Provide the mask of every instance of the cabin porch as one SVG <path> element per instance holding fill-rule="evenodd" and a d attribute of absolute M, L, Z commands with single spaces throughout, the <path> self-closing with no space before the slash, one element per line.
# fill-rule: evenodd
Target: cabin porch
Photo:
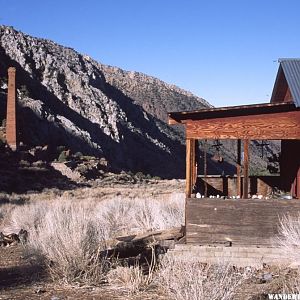
<path fill-rule="evenodd" d="M 175 112 L 169 113 L 169 124 L 181 124 L 185 125 L 186 141 L 186 192 L 185 215 L 185 244 L 177 245 L 173 254 L 179 251 L 180 256 L 185 251 L 189 251 L 188 259 L 195 258 L 200 261 L 207 261 L 213 258 L 226 258 L 233 262 L 236 257 L 241 258 L 241 263 L 252 265 L 255 261 L 276 263 L 281 260 L 276 244 L 280 219 L 287 215 L 298 216 L 300 211 L 300 73 L 300 59 L 287 59 L 281 61 L 273 91 L 271 103 L 205 109 L 187 112 Z M 268 178 L 260 176 L 249 176 L 249 166 L 252 162 L 249 147 L 252 140 L 261 141 L 262 145 L 264 140 L 281 140 L 280 175 Z M 231 140 L 235 141 L 233 149 L 236 153 L 236 174 L 232 176 L 209 176 L 207 170 L 207 149 L 206 144 L 208 140 Z M 199 169 L 200 162 L 203 166 L 203 176 L 199 175 Z M 202 161 L 199 161 L 199 149 L 203 152 Z M 199 139 L 203 141 L 201 150 L 198 143 Z M 257 193 L 262 196 L 257 199 Z M 279 190 L 279 194 L 274 193 Z"/>
<path fill-rule="evenodd" d="M 287 214 L 296 216 L 300 210 L 300 200 L 268 199 L 234 199 L 188 198 L 186 201 L 186 244 L 210 245 L 245 246 L 272 247 L 276 245 L 276 237 L 278 233 L 278 229 L 279 219 Z"/>

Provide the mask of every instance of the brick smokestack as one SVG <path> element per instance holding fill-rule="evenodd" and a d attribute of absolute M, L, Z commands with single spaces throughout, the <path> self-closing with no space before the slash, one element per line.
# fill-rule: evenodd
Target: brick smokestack
<path fill-rule="evenodd" d="M 17 139 L 17 135 L 16 110 L 17 110 L 16 103 L 16 69 L 12 67 L 11 66 L 8 70 L 8 84 L 7 105 L 6 130 L 6 139 L 7 143 L 13 151 L 17 150 L 18 143 Z"/>

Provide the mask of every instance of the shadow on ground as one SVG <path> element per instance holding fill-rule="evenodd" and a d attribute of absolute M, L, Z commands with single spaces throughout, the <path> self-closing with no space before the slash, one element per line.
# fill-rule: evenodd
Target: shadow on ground
<path fill-rule="evenodd" d="M 55 188 L 61 190 L 67 190 L 74 189 L 80 185 L 72 181 L 63 175 L 48 164 L 46 163 L 41 166 L 22 166 L 20 162 L 21 161 L 20 157 L 18 153 L 4 152 L 6 153 L 0 152 L 0 191 L 10 193 L 18 193 L 16 194 L 24 193 L 32 191 L 42 191 L 45 189 L 51 189 Z"/>
<path fill-rule="evenodd" d="M 13 288 L 17 287 L 21 285 L 32 285 L 33 283 L 37 283 L 43 280 L 43 278 L 46 274 L 42 267 L 41 267 L 37 265 L 23 265 L 19 266 L 15 266 L 6 268 L 0 268 L 0 291 L 4 289 Z"/>

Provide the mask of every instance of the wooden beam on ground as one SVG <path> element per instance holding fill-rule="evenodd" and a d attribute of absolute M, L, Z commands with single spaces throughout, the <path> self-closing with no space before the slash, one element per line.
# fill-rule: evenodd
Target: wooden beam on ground
<path fill-rule="evenodd" d="M 236 164 L 237 174 L 236 191 L 237 195 L 241 195 L 241 141 L 239 138 L 237 141 L 237 166 Z"/>
<path fill-rule="evenodd" d="M 244 170 L 243 187 L 243 199 L 247 199 L 248 197 L 249 179 L 249 141 L 250 140 L 246 139 L 243 144 L 244 144 Z"/>

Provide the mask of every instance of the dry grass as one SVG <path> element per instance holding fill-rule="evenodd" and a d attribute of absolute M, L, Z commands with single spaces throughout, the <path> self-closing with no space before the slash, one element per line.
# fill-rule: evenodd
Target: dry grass
<path fill-rule="evenodd" d="M 293 265 L 300 266 L 300 213 L 296 216 L 287 215 L 280 219 L 278 232 L 279 232 L 278 238 L 276 239 L 276 243 L 278 244 L 282 251 L 283 256 L 291 261 Z"/>
<path fill-rule="evenodd" d="M 162 292 L 167 295 L 170 299 L 179 300 L 183 300 L 187 299 L 192 300 L 201 300 L 205 299 L 216 300 L 231 300 L 238 290 L 241 285 L 252 275 L 251 271 L 244 269 L 238 270 L 227 264 L 212 265 L 206 264 L 202 264 L 198 262 L 188 262 L 188 259 L 184 260 L 176 260 L 172 257 L 166 256 L 162 261 L 159 271 L 157 273 L 157 283 Z"/>
<path fill-rule="evenodd" d="M 282 256 L 291 262 L 291 266 L 295 269 L 291 271 L 291 273 L 282 283 L 282 293 L 300 293 L 300 213 L 296 216 L 286 215 L 280 219 L 278 231 L 278 236 L 276 240 L 275 239 L 275 244 L 281 248 Z"/>
<path fill-rule="evenodd" d="M 289 294 L 293 293 L 296 294 L 300 294 L 300 270 L 295 270 L 294 274 L 287 279 L 282 282 L 282 293 Z"/>
<path fill-rule="evenodd" d="M 123 199 L 121 197 L 111 200 L 106 200 L 97 204 L 97 216 L 105 228 L 108 239 L 117 236 L 153 230 L 165 229 L 182 225 L 184 221 L 184 202 L 178 199 L 173 201 L 163 202 L 149 198 L 150 199 Z"/>
<path fill-rule="evenodd" d="M 74 204 L 70 201 L 61 202 L 55 201 L 50 203 L 43 202 L 31 204 L 15 209 L 12 214 L 12 219 L 14 226 L 18 226 L 24 228 L 29 231 L 28 251 L 36 258 L 43 259 L 48 266 L 51 276 L 56 280 L 60 280 L 67 283 L 76 282 L 82 282 L 89 283 L 100 282 L 105 274 L 107 267 L 107 263 L 104 258 L 100 257 L 100 251 L 104 249 L 104 241 L 100 226 L 96 221 L 93 211 L 93 207 L 82 202 Z"/>
<path fill-rule="evenodd" d="M 99 284 L 105 277 L 110 268 L 110 264 L 103 253 L 106 248 L 106 241 L 110 240 L 117 236 L 155 229 L 162 229 L 183 224 L 183 199 L 175 199 L 164 202 L 152 199 L 125 199 L 117 198 L 100 201 L 89 201 L 60 198 L 56 200 L 48 201 L 33 201 L 21 206 L 15 207 L 11 214 L 10 231 L 16 232 L 21 228 L 26 229 L 29 233 L 28 251 L 35 257 L 43 260 L 47 264 L 53 279 L 69 283 L 79 282 L 90 284 Z M 135 274 L 138 269 L 134 269 Z"/>
<path fill-rule="evenodd" d="M 108 282 L 116 288 L 124 290 L 130 296 L 136 295 L 140 295 L 148 291 L 153 284 L 153 280 L 154 274 L 152 271 L 147 274 L 146 275 L 140 266 L 136 265 L 137 266 L 132 266 L 128 267 L 118 266 L 110 271 L 107 276 Z"/>
<path fill-rule="evenodd" d="M 10 231 L 16 232 L 22 228 L 28 230 L 29 234 L 28 251 L 36 259 L 40 259 L 42 263 L 46 264 L 51 275 L 54 280 L 70 284 L 78 283 L 98 285 L 105 279 L 115 288 L 126 292 L 129 297 L 143 297 L 150 291 L 156 290 L 156 294 L 166 298 L 178 300 L 185 299 L 218 299 L 222 300 L 231 299 L 236 291 L 249 275 L 243 271 L 235 270 L 227 265 L 212 266 L 193 262 L 180 262 L 168 257 L 164 258 L 156 270 L 153 264 L 147 273 L 139 266 L 128 267 L 112 265 L 105 255 L 107 241 L 111 241 L 115 236 L 144 232 L 148 230 L 159 230 L 181 225 L 184 221 L 184 195 L 179 193 L 163 200 L 149 197 L 145 198 L 140 197 L 132 198 L 119 196 L 115 197 L 95 199 L 94 195 L 89 194 L 88 199 L 75 199 L 71 194 L 59 196 L 52 200 L 33 200 L 21 205 L 14 206 L 10 213 Z"/>

